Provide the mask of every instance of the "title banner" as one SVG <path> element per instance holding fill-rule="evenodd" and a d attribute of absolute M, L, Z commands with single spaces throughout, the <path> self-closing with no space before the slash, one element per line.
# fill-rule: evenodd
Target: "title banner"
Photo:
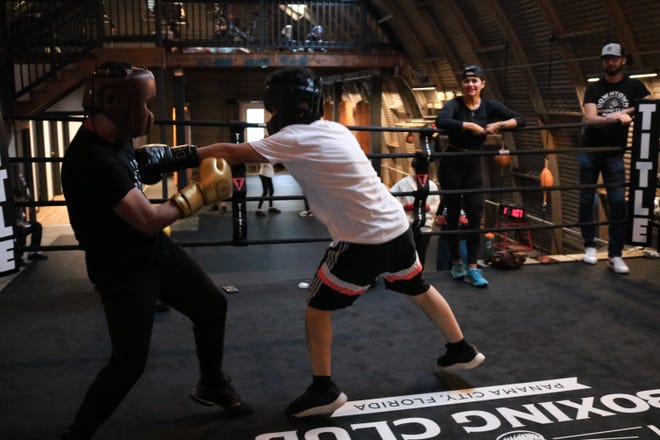
<path fill-rule="evenodd" d="M 660 100 L 641 100 L 636 107 L 630 170 L 630 185 L 628 199 L 627 232 L 628 244 L 651 246 L 651 224 L 653 220 L 653 210 L 657 179 L 658 144 L 660 137 L 659 128 Z"/>

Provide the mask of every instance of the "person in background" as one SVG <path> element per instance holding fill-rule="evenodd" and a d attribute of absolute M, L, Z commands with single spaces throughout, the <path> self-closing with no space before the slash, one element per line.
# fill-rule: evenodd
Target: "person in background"
<path fill-rule="evenodd" d="M 474 368 L 484 362 L 485 356 L 466 340 L 455 316 L 443 296 L 424 279 L 423 270 L 416 251 L 412 231 L 403 207 L 384 185 L 354 136 L 346 127 L 336 122 L 322 120 L 322 85 L 310 70 L 301 67 L 276 70 L 267 80 L 264 101 L 265 108 L 272 115 L 267 124 L 269 137 L 241 144 L 219 143 L 199 148 L 199 158 L 220 157 L 232 164 L 259 162 L 282 163 L 299 184 L 317 218 L 328 228 L 332 242 L 321 262 L 308 289 L 305 323 L 308 353 L 311 365 L 312 382 L 304 393 L 288 405 L 286 413 L 294 418 L 331 413 L 347 401 L 347 397 L 331 379 L 332 340 L 332 316 L 335 311 L 349 307 L 382 275 L 387 289 L 403 294 L 422 310 L 444 337 L 446 351 L 435 361 L 441 370 L 450 371 Z"/>
<path fill-rule="evenodd" d="M 302 218 L 307 217 L 313 217 L 313 213 L 310 208 L 307 198 L 303 195 L 304 209 L 297 214 Z"/>
<path fill-rule="evenodd" d="M 628 60 L 624 49 L 619 43 L 609 43 L 602 47 L 601 58 L 604 74 L 597 82 L 589 83 L 585 91 L 583 107 L 585 123 L 598 123 L 598 125 L 588 126 L 584 129 L 582 143 L 584 147 L 599 147 L 614 146 L 621 147 L 621 151 L 599 152 L 580 152 L 577 157 L 580 184 L 596 184 L 601 173 L 604 184 L 613 185 L 606 188 L 609 211 L 608 267 L 616 273 L 629 274 L 629 268 L 622 259 L 622 252 L 624 243 L 626 211 L 625 186 L 615 186 L 625 183 L 624 150 L 627 144 L 628 130 L 633 118 L 635 101 L 642 99 L 651 99 L 652 95 L 641 81 L 629 77 L 623 72 Z M 594 222 L 594 210 L 595 188 L 580 189 L 579 204 L 579 223 Z M 597 264 L 596 225 L 581 225 L 581 232 L 585 247 L 584 262 L 590 264 Z M 612 124 L 601 124 L 607 121 L 619 121 Z"/>
<path fill-rule="evenodd" d="M 481 150 L 488 135 L 524 125 L 524 119 L 518 114 L 496 100 L 483 98 L 481 95 L 486 85 L 483 69 L 476 65 L 468 65 L 462 72 L 460 79 L 462 94 L 446 102 L 437 117 L 435 123 L 437 128 L 448 131 L 448 152 L 469 152 Z M 489 283 L 477 265 L 480 247 L 480 234 L 475 232 L 463 234 L 447 234 L 447 240 L 452 261 L 451 277 L 462 280 L 476 287 L 487 287 Z M 458 155 L 454 157 L 442 157 L 439 166 L 439 175 L 440 185 L 443 190 L 470 189 L 483 189 L 481 162 L 481 156 Z M 459 220 L 461 216 L 461 204 L 469 223 L 468 229 L 477 230 L 481 228 L 484 198 L 482 193 L 456 193 L 444 195 L 443 202 L 447 210 L 446 222 L 446 230 L 455 231 L 459 229 Z M 459 245 L 463 235 L 465 239 L 467 250 L 467 263 L 461 259 Z"/>
<path fill-rule="evenodd" d="M 227 202 L 223 201 L 219 203 L 212 204 L 209 210 L 212 211 L 220 211 L 221 215 L 228 212 Z"/>
<path fill-rule="evenodd" d="M 431 232 L 434 221 L 434 217 L 433 213 L 436 213 L 440 204 L 440 196 L 437 194 L 429 194 L 426 199 L 425 214 L 425 222 L 416 229 L 413 229 L 415 245 L 421 263 L 424 265 L 427 250 L 431 236 L 425 233 Z M 417 191 L 422 182 L 418 182 L 415 170 L 417 163 L 417 158 L 412 160 L 411 166 L 413 171 L 407 176 L 401 179 L 390 188 L 390 192 L 394 194 L 397 193 L 413 192 Z M 410 224 L 413 225 L 415 220 L 414 211 L 415 196 L 411 195 L 406 196 L 396 196 L 403 206 L 408 218 Z M 438 192 L 438 187 L 436 183 L 428 178 L 428 174 L 424 174 L 419 177 L 428 179 L 428 192 Z"/>
<path fill-rule="evenodd" d="M 157 303 L 161 300 L 190 319 L 201 379 L 190 395 L 199 404 L 221 406 L 229 416 L 238 417 L 252 413 L 252 408 L 239 397 L 223 370 L 224 341 L 227 300 L 217 286 L 190 255 L 167 236 L 163 229 L 178 219 L 191 216 L 205 205 L 225 199 L 232 194 L 231 170 L 226 162 L 213 158 L 200 162 L 194 146 L 169 147 L 164 145 L 151 145 L 135 150 L 132 139 L 149 133 L 155 116 L 147 109 L 147 102 L 156 96 L 155 80 L 150 71 L 122 63 L 109 62 L 99 67 L 86 81 L 82 103 L 87 116 L 65 152 L 61 174 L 63 191 L 72 228 L 85 257 L 87 275 L 99 294 L 105 315 L 112 348 L 110 358 L 89 386 L 71 425 L 61 440 L 89 440 L 117 408 L 145 370 Z M 190 183 L 165 202 L 157 205 L 152 204 L 142 191 L 142 183 L 156 184 L 164 173 L 199 166 L 199 180 Z"/>
<path fill-rule="evenodd" d="M 258 216 L 263 217 L 267 214 L 261 209 L 266 197 L 272 197 L 274 194 L 273 178 L 275 174 L 273 165 L 269 163 L 261 163 L 259 170 L 259 176 L 262 187 L 262 198 L 259 200 L 257 209 L 255 213 Z M 268 212 L 270 214 L 278 214 L 282 212 L 273 206 L 273 200 L 269 198 L 268 203 L 269 207 Z"/>
<path fill-rule="evenodd" d="M 28 219 L 24 207 L 15 207 L 16 211 L 15 230 L 16 239 L 15 244 L 15 259 L 19 267 L 26 265 L 23 256 L 26 245 L 27 237 L 30 236 L 30 248 L 39 248 L 41 245 L 43 230 L 42 224 L 35 219 Z M 13 188 L 13 198 L 14 202 L 27 202 L 29 199 L 29 189 L 24 190 L 17 188 Z M 33 249 L 27 256 L 28 260 L 40 261 L 49 258 L 41 252 Z"/>

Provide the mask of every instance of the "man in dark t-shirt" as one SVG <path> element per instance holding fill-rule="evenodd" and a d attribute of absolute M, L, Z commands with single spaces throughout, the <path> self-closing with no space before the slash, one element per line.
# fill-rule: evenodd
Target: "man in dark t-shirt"
<path fill-rule="evenodd" d="M 112 345 L 112 355 L 88 389 L 72 424 L 62 438 L 67 440 L 90 439 L 116 408 L 142 374 L 146 363 L 157 301 L 161 300 L 188 317 L 192 322 L 201 379 L 190 396 L 203 405 L 221 405 L 229 416 L 242 416 L 252 413 L 252 408 L 241 399 L 222 370 L 227 301 L 216 285 L 192 258 L 163 232 L 164 228 L 180 218 L 190 216 L 205 204 L 217 202 L 231 195 L 231 173 L 226 162 L 208 158 L 199 164 L 195 147 L 149 146 L 135 150 L 131 139 L 149 133 L 154 118 L 145 105 L 155 94 L 155 82 L 151 72 L 122 63 L 109 63 L 100 67 L 87 81 L 82 104 L 88 115 L 66 151 L 62 167 L 62 184 L 72 228 L 84 252 L 88 276 L 102 300 Z M 181 190 L 165 203 L 153 206 L 142 191 L 142 182 L 156 183 L 163 172 L 200 165 L 200 178 Z"/>
<path fill-rule="evenodd" d="M 585 91 L 584 104 L 584 122 L 598 124 L 585 127 L 583 139 L 583 147 L 622 147 L 621 151 L 605 152 L 582 152 L 578 154 L 580 184 L 596 184 L 602 172 L 603 183 L 613 185 L 606 187 L 609 207 L 609 220 L 608 267 L 617 273 L 627 274 L 630 270 L 621 257 L 624 243 L 626 211 L 625 186 L 615 186 L 625 183 L 625 169 L 623 157 L 636 100 L 651 98 L 651 94 L 641 81 L 629 77 L 623 70 L 627 62 L 627 57 L 624 49 L 619 43 L 609 43 L 602 48 L 601 57 L 605 75 L 596 82 L 589 85 Z M 583 224 L 594 221 L 594 208 L 595 188 L 580 189 L 579 214 L 579 222 Z M 581 225 L 581 231 L 585 248 L 584 263 L 597 264 L 596 225 Z M 617 121 L 608 125 L 607 121 Z"/>
<path fill-rule="evenodd" d="M 132 188 L 142 191 L 133 145 L 129 142 L 114 143 L 105 141 L 94 132 L 83 127 L 79 130 L 66 151 L 62 177 L 70 220 L 76 237 L 92 264 L 88 264 L 89 276 L 92 282 L 96 284 L 116 264 L 132 266 L 136 259 L 119 257 L 144 254 L 157 255 L 162 250 L 163 234 L 145 235 L 125 221 L 118 215 L 111 215 L 112 210 Z"/>

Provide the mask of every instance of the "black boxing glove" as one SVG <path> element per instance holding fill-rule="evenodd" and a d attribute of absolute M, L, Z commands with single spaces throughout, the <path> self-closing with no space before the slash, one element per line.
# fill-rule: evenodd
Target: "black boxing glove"
<path fill-rule="evenodd" d="M 136 149 L 135 154 L 141 181 L 147 184 L 153 184 L 157 183 L 162 179 L 162 175 L 166 173 L 199 166 L 199 159 L 196 146 L 187 144 L 179 146 L 171 147 L 164 144 L 147 144 Z"/>

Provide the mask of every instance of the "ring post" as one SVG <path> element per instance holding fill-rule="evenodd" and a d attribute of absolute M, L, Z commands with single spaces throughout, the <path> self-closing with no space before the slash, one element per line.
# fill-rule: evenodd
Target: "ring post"
<path fill-rule="evenodd" d="M 233 245 L 238 246 L 247 246 L 247 221 L 246 198 L 247 191 L 246 184 L 246 168 L 245 164 L 232 165 L 232 187 L 233 185 L 232 200 Z M 230 124 L 231 140 L 234 143 L 242 143 L 244 139 L 244 124 Z"/>
<path fill-rule="evenodd" d="M 426 202 L 429 192 L 428 172 L 431 155 L 430 139 L 433 133 L 432 131 L 420 131 L 422 151 L 415 153 L 414 169 L 415 173 L 416 189 L 413 194 L 414 198 L 413 211 L 413 222 L 412 229 L 417 232 L 425 223 L 426 219 Z"/>

